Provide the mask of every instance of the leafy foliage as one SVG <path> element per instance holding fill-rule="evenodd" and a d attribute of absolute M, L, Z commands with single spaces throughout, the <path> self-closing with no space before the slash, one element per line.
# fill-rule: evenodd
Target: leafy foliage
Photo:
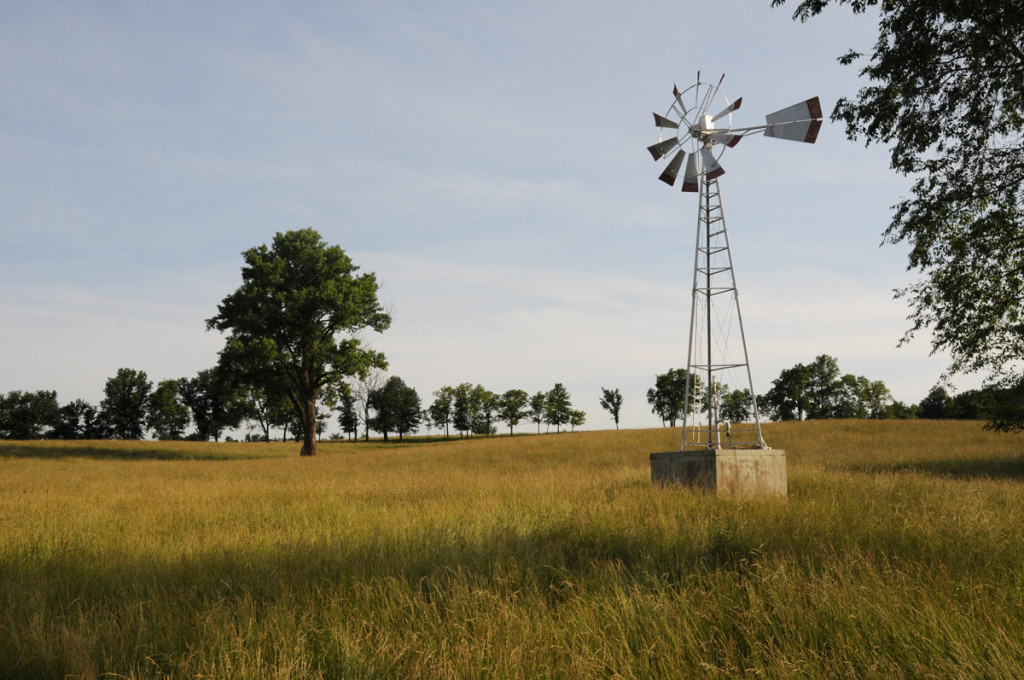
<path fill-rule="evenodd" d="M 951 354 L 951 371 L 988 371 L 993 381 L 1011 389 L 1021 383 L 1020 361 L 1024 356 L 1024 5 L 1003 0 L 923 0 L 915 2 L 879 2 L 875 0 L 834 0 L 859 14 L 876 5 L 879 13 L 879 39 L 859 74 L 869 82 L 855 97 L 838 101 L 831 119 L 845 122 L 848 138 L 889 145 L 893 170 L 915 178 L 912 196 L 899 202 L 884 237 L 890 242 L 910 244 L 909 267 L 918 271 L 922 277 L 899 293 L 911 303 L 911 326 L 903 341 L 928 328 L 933 349 Z M 794 17 L 804 21 L 824 10 L 830 0 L 806 0 L 799 3 Z M 852 50 L 839 59 L 844 64 L 856 63 L 864 56 Z"/>

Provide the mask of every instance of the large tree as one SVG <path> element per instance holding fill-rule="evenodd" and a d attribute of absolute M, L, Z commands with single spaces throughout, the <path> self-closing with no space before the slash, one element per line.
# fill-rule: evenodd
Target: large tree
<path fill-rule="evenodd" d="M 339 384 L 350 376 L 365 376 L 371 368 L 386 368 L 384 355 L 364 347 L 355 335 L 366 328 L 382 333 L 392 321 L 377 299 L 378 286 L 374 274 L 355 274 L 359 270 L 340 247 L 328 245 L 316 231 L 309 228 L 275 234 L 272 244 L 252 248 L 243 253 L 242 285 L 218 305 L 218 314 L 207 321 L 207 328 L 230 332 L 221 355 L 221 362 L 232 367 L 257 385 L 270 381 L 287 396 L 303 426 L 304 440 L 300 455 L 316 455 L 317 401 L 324 387 Z"/>
<path fill-rule="evenodd" d="M 910 245 L 909 268 L 919 272 L 920 278 L 899 293 L 911 303 L 910 327 L 903 341 L 926 329 L 930 331 L 933 350 L 949 352 L 952 372 L 986 372 L 991 381 L 1011 386 L 1021 383 L 1021 361 L 1024 356 L 1024 5 L 1018 0 L 922 0 L 898 2 L 871 0 L 802 0 L 794 16 L 804 22 L 831 4 L 848 5 L 856 14 L 877 6 L 880 27 L 877 42 L 864 63 L 860 52 L 851 51 L 840 57 L 842 64 L 861 63 L 859 74 L 869 82 L 853 98 L 839 99 L 831 118 L 845 123 L 848 138 L 890 147 L 892 168 L 915 179 L 911 196 L 898 202 L 884 239 Z M 1024 427 L 1024 409 L 996 425 L 1004 430 Z M 786 0 L 773 0 L 774 7 Z"/>
<path fill-rule="evenodd" d="M 107 380 L 104 389 L 104 397 L 100 405 L 100 418 L 113 439 L 141 439 L 145 433 L 149 396 L 153 386 L 145 372 L 127 368 L 120 368 L 114 377 Z"/>

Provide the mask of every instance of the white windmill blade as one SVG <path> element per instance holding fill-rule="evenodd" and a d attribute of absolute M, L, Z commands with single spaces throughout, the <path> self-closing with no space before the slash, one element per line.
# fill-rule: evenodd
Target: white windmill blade
<path fill-rule="evenodd" d="M 704 162 L 705 175 L 708 180 L 718 178 L 726 172 L 717 162 L 711 149 L 705 146 L 701 148 L 701 155 Z"/>
<path fill-rule="evenodd" d="M 680 149 L 670 161 L 659 177 L 660 180 L 672 187 L 676 180 L 683 161 L 687 154 L 684 150 Z"/>
<path fill-rule="evenodd" d="M 708 135 L 709 139 L 718 144 L 722 144 L 728 147 L 733 147 L 737 145 L 742 138 L 742 135 L 737 134 L 733 134 L 729 132 L 723 132 L 719 133 L 715 133 Z"/>
<path fill-rule="evenodd" d="M 820 119 L 800 121 L 780 123 L 766 126 L 764 133 L 765 136 L 814 144 L 822 123 Z"/>
<path fill-rule="evenodd" d="M 740 97 L 712 118 L 712 123 L 720 119 L 741 107 L 742 97 Z"/>
<path fill-rule="evenodd" d="M 687 163 L 682 186 L 682 192 L 698 192 L 699 188 L 699 182 L 697 162 L 697 158 L 695 154 L 690 154 L 687 158 Z"/>
<path fill-rule="evenodd" d="M 768 125 L 774 125 L 780 123 L 788 123 L 822 118 L 822 113 L 818 96 L 807 100 L 767 115 L 765 118 Z"/>
<path fill-rule="evenodd" d="M 670 152 L 675 147 L 679 144 L 679 140 L 676 138 L 672 138 L 647 147 L 647 148 L 655 160 L 659 160 Z"/>
<path fill-rule="evenodd" d="M 653 113 L 656 127 L 665 128 L 678 129 L 679 125 L 675 122 L 667 118 L 656 113 Z"/>

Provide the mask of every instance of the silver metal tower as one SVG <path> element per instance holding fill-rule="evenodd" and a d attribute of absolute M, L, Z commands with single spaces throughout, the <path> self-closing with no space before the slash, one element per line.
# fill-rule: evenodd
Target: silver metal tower
<path fill-rule="evenodd" d="M 696 84 L 682 91 L 674 87 L 672 104 L 664 115 L 654 114 L 655 125 L 662 131 L 659 142 L 647 148 L 655 160 L 667 160 L 659 179 L 673 187 L 682 170 L 682 192 L 700 192 L 697 233 L 681 449 L 767 449 L 762 434 L 743 326 L 731 252 L 718 180 L 725 172 L 719 162 L 724 150 L 735 146 L 746 136 L 759 131 L 769 137 L 814 143 L 821 125 L 821 109 L 817 96 L 766 116 L 764 125 L 732 128 L 732 114 L 741 107 L 742 97 L 730 102 L 720 90 L 725 75 L 714 85 L 701 81 L 699 71 Z"/>

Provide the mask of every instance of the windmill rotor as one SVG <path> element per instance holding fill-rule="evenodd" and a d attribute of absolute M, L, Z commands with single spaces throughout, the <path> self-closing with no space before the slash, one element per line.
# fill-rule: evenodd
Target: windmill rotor
<path fill-rule="evenodd" d="M 765 124 L 746 127 L 732 127 L 732 116 L 741 106 L 743 97 L 730 101 L 721 91 L 724 74 L 716 84 L 701 82 L 699 71 L 696 83 L 683 90 L 673 85 L 673 100 L 665 114 L 653 113 L 654 121 L 660 132 L 659 141 L 647 148 L 656 162 L 665 159 L 666 165 L 658 179 L 673 187 L 682 169 L 683 178 L 682 192 L 695 192 L 699 191 L 699 178 L 714 179 L 724 174 L 725 170 L 720 161 L 725 149 L 736 146 L 743 137 L 760 132 L 765 136 L 793 141 L 815 143 L 821 124 L 822 113 L 819 98 L 815 97 L 766 115 Z"/>

